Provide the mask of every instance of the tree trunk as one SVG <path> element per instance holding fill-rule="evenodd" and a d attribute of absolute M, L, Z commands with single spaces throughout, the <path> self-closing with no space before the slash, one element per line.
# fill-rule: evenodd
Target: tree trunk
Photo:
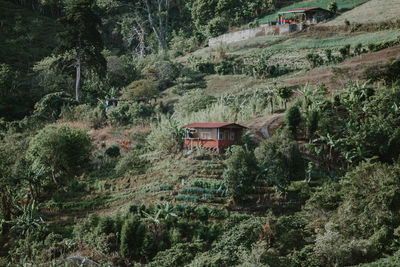
<path fill-rule="evenodd" d="M 80 89 L 81 83 L 80 85 L 81 75 L 81 56 L 79 51 L 78 54 L 77 58 L 76 73 L 76 89 L 75 87 L 76 95 L 76 100 L 79 104 L 80 102 Z"/>
<path fill-rule="evenodd" d="M 165 29 L 167 28 L 168 18 L 169 0 L 165 0 L 166 10 L 163 12 L 166 12 L 166 19 L 165 24 L 167 25 L 163 25 L 162 16 L 162 11 L 163 13 L 162 6 L 162 0 L 158 0 L 158 5 L 157 9 L 158 15 L 158 20 L 159 28 L 158 30 L 154 21 L 149 1 L 148 0 L 144 0 L 144 2 L 146 6 L 146 10 L 148 14 L 148 19 L 150 24 L 160 43 L 161 47 L 164 53 L 167 49 L 167 47 L 165 39 Z"/>

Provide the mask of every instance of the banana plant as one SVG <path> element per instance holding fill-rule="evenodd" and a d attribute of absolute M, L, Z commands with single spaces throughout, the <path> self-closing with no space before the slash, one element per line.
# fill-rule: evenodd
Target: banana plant
<path fill-rule="evenodd" d="M 21 215 L 17 217 L 11 222 L 12 226 L 10 230 L 22 236 L 28 236 L 33 233 L 39 230 L 45 223 L 40 215 L 39 206 L 34 199 L 24 205 L 17 207 Z"/>

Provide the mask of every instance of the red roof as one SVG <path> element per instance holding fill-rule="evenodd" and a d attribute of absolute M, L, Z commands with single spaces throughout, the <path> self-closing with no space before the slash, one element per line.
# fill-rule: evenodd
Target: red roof
<path fill-rule="evenodd" d="M 245 128 L 246 127 L 233 123 L 218 123 L 200 122 L 202 123 L 197 123 L 189 124 L 182 127 L 185 128 L 221 128 L 227 126 L 234 125 Z"/>
<path fill-rule="evenodd" d="M 318 7 L 312 7 L 310 8 L 304 8 L 294 9 L 288 10 L 286 11 L 278 12 L 279 14 L 292 13 L 298 13 L 314 10 L 325 10 L 325 9 Z"/>

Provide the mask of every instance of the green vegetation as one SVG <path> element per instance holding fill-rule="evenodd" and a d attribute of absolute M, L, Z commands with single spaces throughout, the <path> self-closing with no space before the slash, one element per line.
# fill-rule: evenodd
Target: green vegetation
<path fill-rule="evenodd" d="M 400 34 L 397 22 L 382 22 L 377 25 L 350 23 L 331 28 L 316 26 L 302 32 L 285 36 L 264 36 L 218 47 L 204 47 L 209 38 L 245 25 L 256 27 L 267 14 L 274 20 L 278 11 L 300 7 L 321 6 L 346 17 L 346 10 L 359 5 L 354 11 L 377 1 L 345 0 L 282 1 L 267 0 L 225 1 L 221 0 L 169 1 L 148 0 L 134 1 L 28 1 L 12 2 L 5 0 L 0 3 L 0 234 L 0 266 L 79 265 L 122 266 L 398 266 L 400 246 L 400 100 L 398 47 Z M 241 136 L 244 145 L 232 145 L 222 153 L 212 152 L 199 146 L 193 149 L 184 148 L 185 125 L 196 122 L 234 122 L 247 127 Z M 300 79 L 310 83 L 299 84 Z"/>

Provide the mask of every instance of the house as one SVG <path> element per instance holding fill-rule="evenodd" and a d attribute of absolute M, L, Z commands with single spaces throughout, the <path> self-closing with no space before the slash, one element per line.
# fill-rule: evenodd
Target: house
<path fill-rule="evenodd" d="M 196 147 L 205 148 L 214 151 L 221 152 L 227 148 L 232 145 L 242 145 L 242 137 L 246 128 L 246 127 L 233 123 L 206 123 L 197 123 L 189 124 L 182 127 L 185 128 L 184 146 L 189 149 L 192 149 Z"/>
<path fill-rule="evenodd" d="M 332 16 L 331 12 L 325 9 L 318 7 L 312 7 L 310 8 L 303 8 L 295 9 L 279 12 L 279 17 L 278 24 L 283 24 L 304 23 L 309 25 L 312 24 L 316 24 L 323 21 L 328 19 Z"/>

